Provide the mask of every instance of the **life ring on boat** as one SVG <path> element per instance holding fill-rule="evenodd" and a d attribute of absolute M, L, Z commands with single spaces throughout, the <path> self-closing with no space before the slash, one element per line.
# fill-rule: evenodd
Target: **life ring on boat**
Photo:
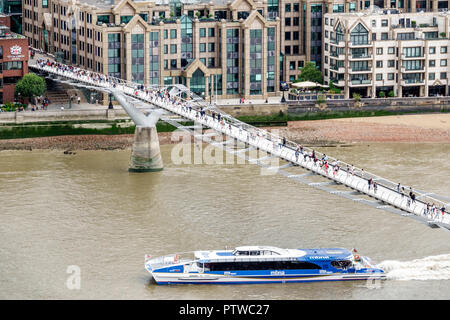
<path fill-rule="evenodd" d="M 360 261 L 360 256 L 356 254 L 355 256 L 354 254 L 354 260 L 356 261 Z"/>
<path fill-rule="evenodd" d="M 179 255 L 177 253 L 174 258 L 174 262 L 177 263 L 178 263 L 179 259 Z"/>

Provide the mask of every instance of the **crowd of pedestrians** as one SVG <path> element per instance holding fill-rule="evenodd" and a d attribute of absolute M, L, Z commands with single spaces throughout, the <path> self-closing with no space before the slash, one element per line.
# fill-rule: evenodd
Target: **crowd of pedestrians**
<path fill-rule="evenodd" d="M 214 127 L 216 124 L 224 133 L 228 132 L 231 136 L 238 131 L 241 137 L 243 133 L 243 124 L 237 126 L 227 122 L 224 115 L 219 112 L 204 109 L 203 107 L 195 108 L 191 101 L 172 96 L 167 88 L 145 87 L 147 86 L 127 83 L 116 78 L 71 66 L 64 65 L 50 60 L 41 58 L 37 61 L 41 68 L 47 67 L 51 68 L 60 73 L 68 73 L 77 78 L 111 88 L 121 88 L 130 90 L 130 86 L 132 85 L 132 93 L 136 96 L 153 102 L 157 104 L 168 104 L 182 112 L 192 117 L 193 113 L 197 121 L 202 121 Z M 256 129 L 249 126 L 245 128 L 246 142 L 258 140 L 263 138 L 273 143 L 273 151 L 277 142 L 280 154 L 287 148 L 294 151 L 296 162 L 299 162 L 300 155 L 303 155 L 303 161 L 313 161 L 313 165 L 321 170 L 328 176 L 332 174 L 335 179 L 340 170 L 340 164 L 339 160 L 335 160 L 330 164 L 327 155 L 323 154 L 319 160 L 315 151 L 306 152 L 302 145 L 289 146 L 285 137 L 273 139 L 274 137 L 263 130 Z M 367 181 L 368 185 L 368 191 L 372 190 L 376 194 L 378 190 L 378 184 L 371 177 L 365 178 L 365 172 L 360 168 L 359 177 Z M 427 208 L 423 211 L 428 215 L 432 214 L 434 219 L 438 210 L 435 205 L 427 204 Z M 416 197 L 411 188 L 406 202 L 408 207 L 416 203 Z M 355 167 L 347 164 L 346 172 L 348 176 L 355 176 Z M 404 187 L 398 184 L 397 189 L 397 193 L 401 194 L 402 198 L 406 196 Z M 440 210 L 443 217 L 446 212 L 444 205 Z"/>

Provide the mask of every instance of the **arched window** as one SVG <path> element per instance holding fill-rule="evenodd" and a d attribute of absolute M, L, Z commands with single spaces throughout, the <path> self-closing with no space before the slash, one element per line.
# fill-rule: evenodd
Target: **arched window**
<path fill-rule="evenodd" d="M 340 41 L 344 41 L 345 39 L 343 30 L 341 24 L 339 23 L 336 28 L 336 42 L 339 43 Z"/>
<path fill-rule="evenodd" d="M 360 22 L 351 32 L 350 37 L 351 43 L 355 45 L 368 44 L 368 31 Z"/>
<path fill-rule="evenodd" d="M 199 69 L 197 69 L 193 74 L 191 79 L 190 82 L 190 91 L 191 91 L 200 96 L 205 92 L 205 76 L 203 72 Z"/>

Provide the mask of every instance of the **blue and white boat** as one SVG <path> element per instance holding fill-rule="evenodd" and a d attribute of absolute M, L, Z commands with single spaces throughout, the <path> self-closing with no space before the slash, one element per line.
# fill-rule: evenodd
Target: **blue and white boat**
<path fill-rule="evenodd" d="M 156 258 L 146 257 L 145 267 L 151 274 L 157 284 L 237 284 L 301 282 L 324 281 L 374 280 L 387 278 L 384 271 L 374 265 L 368 257 L 359 256 L 355 250 L 351 251 L 341 248 L 305 249 L 285 249 L 269 246 L 243 246 L 230 250 L 222 250 L 200 251 L 178 254 L 173 254 Z"/>

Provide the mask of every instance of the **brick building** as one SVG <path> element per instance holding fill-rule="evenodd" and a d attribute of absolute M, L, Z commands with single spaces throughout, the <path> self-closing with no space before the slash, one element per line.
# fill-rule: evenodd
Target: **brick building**
<path fill-rule="evenodd" d="M 28 73 L 28 63 L 29 55 L 28 42 L 26 37 L 13 33 L 5 26 L 0 26 L 0 103 L 14 102 L 15 85 L 17 81 L 21 79 L 24 75 Z"/>

